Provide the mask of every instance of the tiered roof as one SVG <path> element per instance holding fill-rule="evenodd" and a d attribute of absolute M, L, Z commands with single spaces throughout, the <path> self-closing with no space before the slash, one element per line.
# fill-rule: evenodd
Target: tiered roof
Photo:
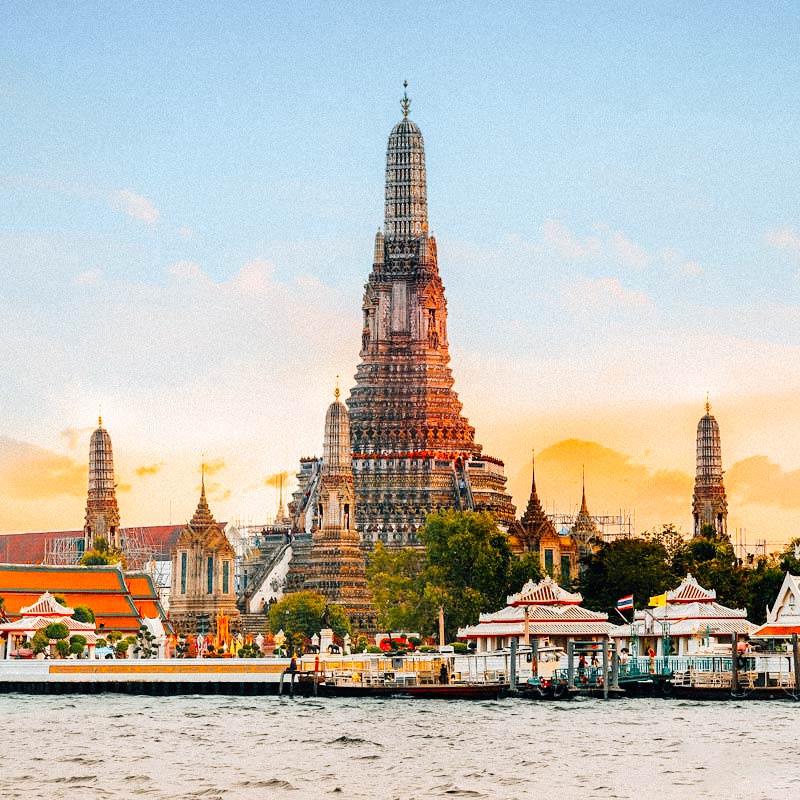
<path fill-rule="evenodd" d="M 547 576 L 537 584 L 530 580 L 523 586 L 519 593 L 507 597 L 508 606 L 535 605 L 539 606 L 556 605 L 579 605 L 583 599 L 581 593 L 570 593 L 554 581 L 551 576 Z"/>
<path fill-rule="evenodd" d="M 480 614 L 478 624 L 458 630 L 458 639 L 475 639 L 489 637 L 504 637 L 528 635 L 542 637 L 587 637 L 608 635 L 613 628 L 606 614 L 581 607 L 582 596 L 577 593 L 568 593 L 548 576 L 536 585 L 530 580 L 520 592 L 507 598 L 508 605 L 499 611 Z"/>
<path fill-rule="evenodd" d="M 750 635 L 757 627 L 746 619 L 747 609 L 731 609 L 716 601 L 716 591 L 703 588 L 691 574 L 688 574 L 677 588 L 666 593 L 667 605 L 634 612 L 634 622 L 640 626 L 645 626 L 647 615 L 651 615 L 659 633 L 663 621 L 669 623 L 670 636 L 692 636 L 710 629 L 714 636 L 737 634 Z M 628 635 L 629 626 L 618 626 L 616 631 L 618 635 Z"/>
<path fill-rule="evenodd" d="M 800 635 L 800 576 L 796 576 L 787 572 L 772 609 L 768 609 L 766 623 L 757 629 L 751 636 L 761 638 L 788 638 L 795 634 Z"/>
<path fill-rule="evenodd" d="M 18 617 L 39 601 L 44 591 L 64 597 L 72 608 L 83 605 L 91 608 L 95 615 L 98 630 L 134 633 L 138 631 L 143 617 L 158 617 L 165 620 L 166 615 L 158 600 L 154 586 L 148 576 L 137 573 L 128 578 L 117 566 L 31 566 L 0 564 L 0 595 L 4 596 L 6 613 L 12 618 Z M 131 580 L 131 589 L 126 580 Z"/>
<path fill-rule="evenodd" d="M 545 536 L 559 536 L 552 522 L 547 516 L 541 504 L 537 491 L 535 480 L 535 462 L 532 455 L 532 474 L 531 491 L 527 507 L 520 521 L 521 526 L 530 539 L 540 539 Z"/>
<path fill-rule="evenodd" d="M 72 618 L 74 609 L 59 604 L 49 592 L 44 592 L 34 603 L 29 606 L 21 608 L 19 619 L 0 623 L 0 631 L 8 633 L 32 633 L 45 628 L 53 622 L 59 622 L 66 625 L 71 634 L 80 634 L 86 637 L 87 644 L 92 645 L 96 644 L 96 623 L 81 622 Z"/>

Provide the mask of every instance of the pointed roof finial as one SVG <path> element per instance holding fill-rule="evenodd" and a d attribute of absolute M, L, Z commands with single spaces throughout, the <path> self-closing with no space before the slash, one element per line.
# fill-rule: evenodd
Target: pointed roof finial
<path fill-rule="evenodd" d="M 205 458 L 203 453 L 201 456 L 201 495 L 205 497 L 205 487 L 204 483 L 205 471 Z"/>
<path fill-rule="evenodd" d="M 403 113 L 404 118 L 408 117 L 411 102 L 407 95 L 407 88 L 408 84 L 407 80 L 403 82 L 404 89 L 404 93 L 403 97 L 400 102 Z"/>
<path fill-rule="evenodd" d="M 338 402 L 340 394 L 339 381 L 339 376 L 337 373 L 336 379 L 336 383 L 334 392 L 335 400 Z"/>
<path fill-rule="evenodd" d="M 585 465 L 582 465 L 582 496 L 581 509 L 580 513 L 588 516 L 588 507 L 586 502 L 585 483 Z"/>
<path fill-rule="evenodd" d="M 710 414 L 710 409 L 709 394 L 707 391 L 706 396 L 706 402 L 705 406 L 707 415 Z"/>

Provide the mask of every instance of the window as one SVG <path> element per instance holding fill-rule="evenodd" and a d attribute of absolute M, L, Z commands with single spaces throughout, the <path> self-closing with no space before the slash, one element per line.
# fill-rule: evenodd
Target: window
<path fill-rule="evenodd" d="M 186 595 L 187 567 L 187 553 L 182 551 L 181 556 L 181 565 L 180 578 L 181 584 L 180 593 Z"/>
<path fill-rule="evenodd" d="M 552 575 L 554 562 L 554 551 L 551 549 L 545 549 L 545 570 L 548 574 Z"/>
<path fill-rule="evenodd" d="M 213 591 L 213 556 L 209 556 L 207 560 L 207 593 L 212 595 Z"/>
<path fill-rule="evenodd" d="M 229 591 L 229 568 L 230 562 L 224 560 L 223 565 L 223 588 L 222 590 L 226 595 Z"/>
<path fill-rule="evenodd" d="M 570 579 L 570 559 L 568 555 L 561 555 L 561 581 L 562 585 L 569 583 Z"/>

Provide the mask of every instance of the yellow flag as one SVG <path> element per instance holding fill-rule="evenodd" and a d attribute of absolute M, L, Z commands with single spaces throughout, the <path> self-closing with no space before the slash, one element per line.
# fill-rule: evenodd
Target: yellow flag
<path fill-rule="evenodd" d="M 649 607 L 665 607 L 667 604 L 667 597 L 666 593 L 664 593 L 659 595 L 651 596 L 649 602 Z"/>

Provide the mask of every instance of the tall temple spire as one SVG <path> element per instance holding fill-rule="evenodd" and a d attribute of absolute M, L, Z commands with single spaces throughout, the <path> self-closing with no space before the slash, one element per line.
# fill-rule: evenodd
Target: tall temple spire
<path fill-rule="evenodd" d="M 531 490 L 526 510 L 520 521 L 521 526 L 529 538 L 538 541 L 545 534 L 556 535 L 555 527 L 544 511 L 538 496 L 535 479 L 535 455 L 532 450 L 532 458 L 531 469 L 532 473 Z"/>
<path fill-rule="evenodd" d="M 723 480 L 720 431 L 717 421 L 710 413 L 710 404 L 707 396 L 706 401 L 706 413 L 700 420 L 697 427 L 696 474 L 692 506 L 694 535 L 699 535 L 704 525 L 713 525 L 718 536 L 727 536 L 727 500 Z"/>
<path fill-rule="evenodd" d="M 102 537 L 113 547 L 120 547 L 119 530 L 120 516 L 116 496 L 112 443 L 109 435 L 102 425 L 102 418 L 98 416 L 98 427 L 93 433 L 90 440 L 89 467 L 89 478 L 84 530 L 84 550 L 92 549 L 96 538 Z"/>
<path fill-rule="evenodd" d="M 410 100 L 404 94 L 403 117 L 391 130 L 387 144 L 384 230 L 375 236 L 373 263 L 363 298 L 360 361 L 348 402 L 354 475 L 359 529 L 370 543 L 380 540 L 401 546 L 418 544 L 416 533 L 430 511 L 446 507 L 492 511 L 503 526 L 514 523 L 514 508 L 506 492 L 502 461 L 482 456 L 482 446 L 475 442 L 475 430 L 463 415 L 450 367 L 446 298 L 439 271 L 436 241 L 429 235 L 424 141 L 419 127 L 407 116 Z"/>
<path fill-rule="evenodd" d="M 346 407 L 339 400 L 338 382 L 334 400 L 326 412 L 323 446 L 323 455 L 317 500 L 322 510 L 322 523 L 313 535 L 308 571 L 303 588 L 323 594 L 329 602 L 342 605 L 357 629 L 371 631 L 375 629 L 375 613 L 372 607 L 366 578 L 364 555 L 360 548 L 360 537 L 355 527 L 354 507 L 356 502 L 351 467 L 349 414 Z"/>
<path fill-rule="evenodd" d="M 414 239 L 425 236 L 428 229 L 426 175 L 424 142 L 420 129 L 408 116 L 410 101 L 404 93 L 403 106 L 403 119 L 392 128 L 387 148 L 386 167 L 385 215 L 384 233 L 387 240 Z"/>
<path fill-rule="evenodd" d="M 580 512 L 578 512 L 582 515 L 589 516 L 588 506 L 586 501 L 585 478 L 585 465 L 582 465 L 582 498 Z"/>

